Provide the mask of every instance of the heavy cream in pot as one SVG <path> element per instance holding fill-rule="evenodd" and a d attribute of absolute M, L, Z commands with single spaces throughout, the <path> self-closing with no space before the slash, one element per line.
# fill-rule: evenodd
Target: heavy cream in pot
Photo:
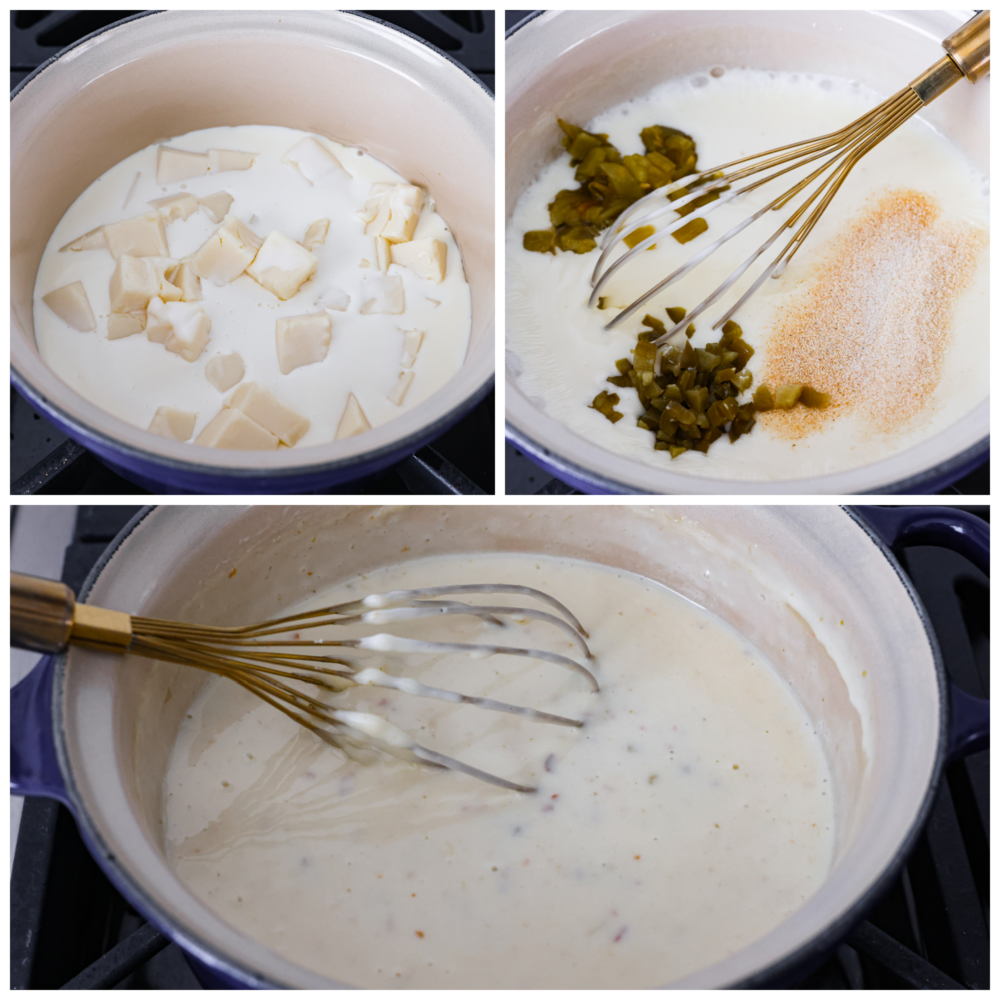
<path fill-rule="evenodd" d="M 782 277 L 769 280 L 734 316 L 755 353 L 746 366 L 755 377 L 741 404 L 762 384 L 806 383 L 832 397 L 828 412 L 761 413 L 753 430 L 732 444 L 723 437 L 704 455 L 692 449 L 672 460 L 668 451 L 654 451 L 654 435 L 635 424 L 644 411 L 632 387 L 614 388 L 605 379 L 617 375 L 616 359 L 629 359 L 646 312 L 666 323 L 665 307 L 695 308 L 775 232 L 789 213 L 768 213 L 611 332 L 603 327 L 632 301 L 793 185 L 785 176 L 707 214 L 708 231 L 681 247 L 669 234 L 618 271 L 603 290 L 605 309 L 590 308 L 591 276 L 601 251 L 538 253 L 523 249 L 524 232 L 549 228 L 548 205 L 560 190 L 579 188 L 568 156 L 558 156 L 520 197 L 508 225 L 506 250 L 508 367 L 521 389 L 539 409 L 607 451 L 680 474 L 746 481 L 784 480 L 832 474 L 880 461 L 945 431 L 989 397 L 989 366 L 982 363 L 989 350 L 988 181 L 957 147 L 917 115 L 859 160 Z M 579 125 L 607 135 L 623 156 L 644 152 L 640 131 L 655 124 L 678 128 L 696 140 L 699 171 L 787 144 L 835 132 L 877 105 L 886 95 L 877 95 L 855 82 L 824 76 L 729 67 L 706 68 L 704 72 L 667 82 Z M 732 290 L 695 321 L 694 347 L 719 339 L 715 324 L 787 242 L 788 231 Z M 622 418 L 613 424 L 589 404 L 601 390 L 620 393 Z M 670 212 L 656 226 L 675 219 Z"/>
<path fill-rule="evenodd" d="M 392 420 L 429 398 L 456 374 L 466 354 L 471 326 L 471 300 L 458 247 L 445 220 L 435 211 L 433 197 L 363 150 L 290 128 L 246 125 L 205 129 L 157 142 L 122 160 L 93 182 L 68 209 L 49 239 L 36 279 L 33 316 L 39 353 L 47 365 L 78 394 L 120 419 L 168 438 L 218 447 L 262 448 L 303 447 L 349 437 Z M 236 407 L 263 432 L 242 421 L 219 434 L 205 429 Z M 406 214 L 409 224 L 389 220 L 389 201 L 398 194 L 397 217 Z"/>
<path fill-rule="evenodd" d="M 586 720 L 582 729 L 570 729 L 371 688 L 354 689 L 341 704 L 381 715 L 423 744 L 504 777 L 538 787 L 534 794 L 513 793 L 452 772 L 423 768 L 388 757 L 371 764 L 356 763 L 227 680 L 210 679 L 187 711 L 164 783 L 166 851 L 178 875 L 201 900 L 251 938 L 304 967 L 362 987 L 564 988 L 657 986 L 712 964 L 762 936 L 796 911 L 822 883 L 831 865 L 833 806 L 828 768 L 808 718 L 772 665 L 737 632 L 685 598 L 642 577 L 589 563 L 523 554 L 430 557 L 390 567 L 316 594 L 309 609 L 389 590 L 486 581 L 534 586 L 566 603 L 588 631 L 601 690 L 595 695 L 580 675 L 549 663 L 505 657 L 412 656 L 384 667 L 432 684 Z M 536 647 L 575 655 L 567 638 L 542 621 L 513 621 L 505 627 L 464 616 L 400 626 L 399 634 Z"/>

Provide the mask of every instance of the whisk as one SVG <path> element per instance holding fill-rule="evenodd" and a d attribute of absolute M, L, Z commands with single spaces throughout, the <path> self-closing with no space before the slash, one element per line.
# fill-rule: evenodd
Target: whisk
<path fill-rule="evenodd" d="M 407 760 L 455 770 L 506 789 L 530 793 L 536 789 L 504 779 L 417 744 L 406 733 L 378 715 L 338 709 L 292 684 L 307 684 L 336 694 L 363 684 L 394 689 L 407 694 L 512 714 L 535 721 L 580 728 L 582 721 L 485 698 L 427 686 L 414 679 L 393 675 L 374 667 L 359 669 L 348 659 L 319 652 L 336 647 L 389 654 L 464 654 L 476 659 L 502 654 L 543 661 L 578 673 L 595 693 L 600 686 L 586 664 L 594 662 L 582 626 L 566 607 L 552 597 L 530 587 L 502 584 L 474 584 L 389 592 L 252 625 L 231 628 L 197 625 L 140 617 L 76 602 L 72 590 L 63 584 L 11 572 L 11 645 L 42 652 L 58 652 L 70 645 L 176 663 L 229 678 L 333 746 L 349 753 L 352 748 L 373 746 Z M 504 645 L 428 641 L 384 633 L 358 638 L 301 638 L 301 630 L 356 624 L 373 625 L 467 614 L 504 628 L 503 618 L 542 621 L 561 631 L 577 649 L 583 662 L 555 652 Z M 508 594 L 525 596 L 549 606 L 555 613 L 521 607 L 469 604 L 449 598 L 472 594 Z"/>
<path fill-rule="evenodd" d="M 741 297 L 712 327 L 716 329 L 732 318 L 769 277 L 780 277 L 855 165 L 866 153 L 964 76 L 974 83 L 989 72 L 989 10 L 981 12 L 942 42 L 947 54 L 902 90 L 843 129 L 827 135 L 735 160 L 656 189 L 626 209 L 601 240 L 602 252 L 592 274 L 590 306 L 597 304 L 606 282 L 614 273 L 669 233 L 786 174 L 819 160 L 823 161 L 812 172 L 702 250 L 620 312 L 604 329 L 613 330 L 660 292 L 689 273 L 715 251 L 768 212 L 784 208 L 801 193 L 807 192 L 805 199 L 771 237 L 725 279 L 720 286 L 654 342 L 658 347 L 677 335 L 724 294 L 784 232 L 804 220 L 774 260 Z M 637 244 L 607 268 L 610 253 L 629 235 L 666 214 L 715 192 L 718 199 L 701 205 Z M 737 183 L 774 168 L 774 172 L 738 187 Z M 672 202 L 668 196 L 683 188 L 690 191 Z"/>

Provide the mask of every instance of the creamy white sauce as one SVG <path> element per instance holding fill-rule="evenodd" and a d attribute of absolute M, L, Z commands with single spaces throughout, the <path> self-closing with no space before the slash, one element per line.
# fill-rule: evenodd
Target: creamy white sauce
<path fill-rule="evenodd" d="M 208 382 L 204 368 L 212 358 L 237 352 L 246 366 L 243 382 L 256 382 L 312 423 L 297 447 L 332 441 L 350 392 L 354 394 L 373 428 L 424 402 L 458 371 L 467 349 L 471 326 L 471 300 L 458 247 L 446 223 L 435 211 L 430 191 L 413 239 L 438 239 L 447 245 L 447 274 L 442 284 L 420 277 L 410 268 L 390 263 L 388 274 L 403 278 L 405 313 L 360 315 L 363 280 L 380 272 L 358 266 L 364 258 L 376 265 L 375 245 L 358 216 L 374 182 L 403 183 L 406 179 L 365 152 L 319 137 L 348 173 L 336 170 L 311 184 L 282 158 L 307 133 L 271 125 L 204 129 L 153 144 L 120 162 L 91 184 L 66 212 L 49 239 L 35 283 L 34 324 L 39 351 L 46 364 L 81 396 L 132 425 L 147 428 L 160 405 L 198 414 L 192 441 L 217 413 L 231 390 L 221 393 Z M 209 344 L 193 363 L 138 334 L 108 341 L 109 283 L 116 263 L 107 249 L 59 253 L 59 248 L 97 227 L 152 211 L 148 201 L 184 192 L 203 198 L 222 190 L 235 198 L 229 210 L 262 239 L 275 230 L 298 242 L 312 223 L 326 217 L 331 223 L 325 243 L 312 249 L 319 262 L 315 275 L 285 302 L 244 273 L 226 286 L 202 280 L 203 305 L 212 322 Z M 332 340 L 325 360 L 280 373 L 274 327 L 278 318 L 324 312 L 317 298 L 332 288 L 351 296 L 346 312 L 332 310 Z M 189 151 L 232 149 L 257 153 L 253 167 L 194 178 L 164 187 L 156 183 L 156 151 L 161 144 Z M 40 300 L 44 294 L 78 280 L 82 281 L 97 321 L 97 331 L 82 333 L 67 325 Z M 179 259 L 197 250 L 218 226 L 200 209 L 186 219 L 165 224 L 170 257 Z M 405 329 L 426 333 L 412 369 L 414 377 L 401 408 L 388 399 L 400 375 Z"/>
<path fill-rule="evenodd" d="M 653 435 L 634 424 L 642 409 L 632 389 L 615 390 L 604 380 L 615 373 L 614 360 L 628 356 L 645 311 L 664 319 L 665 306 L 694 307 L 774 232 L 782 217 L 769 213 L 610 334 L 602 328 L 618 311 L 791 184 L 778 180 L 708 215 L 709 231 L 683 247 L 669 236 L 618 272 L 606 288 L 615 308 L 589 309 L 590 278 L 600 252 L 539 254 L 522 249 L 524 232 L 550 227 L 547 205 L 561 188 L 578 188 L 566 155 L 549 166 L 518 201 L 506 233 L 508 365 L 522 389 L 541 410 L 601 447 L 646 463 L 697 476 L 751 480 L 786 479 L 827 474 L 872 463 L 944 431 L 988 397 L 989 301 L 987 254 L 982 251 L 973 281 L 956 299 L 952 314 L 953 338 L 937 389 L 914 421 L 899 433 L 877 434 L 866 414 L 842 416 L 819 432 L 793 442 L 760 425 L 733 445 L 726 438 L 714 444 L 707 456 L 691 451 L 672 461 L 668 453 L 653 451 Z M 705 73 L 668 82 L 581 125 L 594 132 L 605 132 L 623 155 L 643 152 L 640 129 L 658 123 L 690 133 L 697 143 L 700 169 L 840 129 L 885 98 L 846 80 L 744 69 L 728 69 L 718 78 Z M 757 353 L 748 366 L 756 374 L 767 368 L 769 335 L 777 319 L 808 292 L 839 234 L 881 195 L 893 189 L 912 189 L 929 195 L 941 206 L 941 220 L 988 230 L 988 183 L 961 152 L 917 116 L 861 159 L 782 278 L 769 281 L 735 316 Z M 696 321 L 695 347 L 718 338 L 710 327 L 751 283 L 747 280 Z M 624 417 L 614 425 L 587 405 L 601 389 L 620 392 Z M 760 261 L 769 264 L 786 241 L 782 238 Z M 859 308 L 864 306 L 865 289 L 857 289 Z"/>
<path fill-rule="evenodd" d="M 577 730 L 365 686 L 339 699 L 345 710 L 377 716 L 425 745 L 506 778 L 538 786 L 537 794 L 511 793 L 452 772 L 424 769 L 390 757 L 371 764 L 355 763 L 229 682 L 211 679 L 187 711 L 165 781 L 166 850 L 179 876 L 199 898 L 251 938 L 305 967 L 363 987 L 567 988 L 653 987 L 709 965 L 765 934 L 791 914 L 820 886 L 831 864 L 833 811 L 829 772 L 808 719 L 770 663 L 740 635 L 684 598 L 646 579 L 588 563 L 517 554 L 429 558 L 385 569 L 316 596 L 309 609 L 388 590 L 482 581 L 532 585 L 563 601 L 588 629 L 602 691 L 594 695 L 583 677 L 553 664 L 503 657 L 406 657 L 391 669 L 427 683 L 586 720 Z M 530 621 L 499 628 L 474 617 L 450 617 L 398 625 L 409 636 L 536 646 L 579 658 L 579 648 L 546 622 Z M 522 598 L 488 598 L 488 603 L 516 606 Z M 379 736 L 396 734 L 360 719 Z M 383 660 L 370 655 L 358 661 L 371 668 Z"/>

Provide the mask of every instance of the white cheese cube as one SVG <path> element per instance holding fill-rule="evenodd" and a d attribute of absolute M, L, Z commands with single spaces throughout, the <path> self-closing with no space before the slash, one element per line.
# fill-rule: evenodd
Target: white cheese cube
<path fill-rule="evenodd" d="M 166 222 L 171 222 L 178 218 L 185 220 L 198 208 L 199 200 L 189 193 L 179 193 L 174 195 L 152 200 L 148 203 L 158 210 Z"/>
<path fill-rule="evenodd" d="M 199 153 L 181 150 L 165 146 L 159 146 L 157 154 L 157 164 L 156 179 L 158 184 L 165 185 L 197 177 L 208 172 L 210 164 L 209 154 Z"/>
<path fill-rule="evenodd" d="M 257 154 L 234 150 L 210 149 L 207 154 L 209 159 L 209 169 L 212 173 L 237 170 L 241 171 L 250 169 Z"/>
<path fill-rule="evenodd" d="M 104 249 L 108 248 L 104 233 L 104 227 L 100 226 L 60 248 L 60 252 Z"/>
<path fill-rule="evenodd" d="M 183 411 L 167 406 L 160 406 L 157 410 L 148 429 L 151 432 L 167 439 L 182 442 L 188 441 L 192 435 L 198 414 Z"/>
<path fill-rule="evenodd" d="M 178 354 L 190 362 L 197 361 L 208 342 L 212 323 L 204 308 L 198 304 L 178 302 L 165 303 L 157 296 L 150 300 L 147 310 L 147 336 L 151 341 L 162 342 L 168 351 Z M 168 331 L 164 337 L 164 327 Z"/>
<path fill-rule="evenodd" d="M 225 192 L 218 192 L 198 199 L 198 203 L 214 223 L 221 223 L 228 213 L 234 199 L 231 195 Z"/>
<path fill-rule="evenodd" d="M 319 261 L 309 250 L 277 231 L 273 231 L 264 241 L 251 265 L 246 268 L 247 273 L 281 300 L 287 300 L 297 293 L 298 289 L 316 270 Z"/>
<path fill-rule="evenodd" d="M 315 304 L 326 309 L 340 311 L 346 311 L 350 303 L 350 295 L 344 291 L 333 286 L 329 286 L 324 289 L 316 299 Z"/>
<path fill-rule="evenodd" d="M 423 341 L 425 332 L 417 330 L 404 331 L 404 343 L 403 354 L 401 360 L 401 366 L 404 368 L 412 368 Z"/>
<path fill-rule="evenodd" d="M 240 355 L 234 352 L 227 355 L 216 356 L 209 360 L 205 369 L 205 373 L 208 380 L 219 392 L 224 392 L 236 385 L 243 377 L 245 373 L 244 363 Z"/>
<path fill-rule="evenodd" d="M 111 313 L 108 320 L 108 340 L 114 340 L 140 333 L 146 328 L 147 321 L 146 312 L 136 312 L 134 313 Z"/>
<path fill-rule="evenodd" d="M 380 236 L 383 232 L 388 224 L 390 217 L 390 211 L 389 192 L 394 185 L 384 192 L 379 198 L 375 214 L 368 222 L 365 228 L 365 234 L 372 236 Z M 372 203 L 370 198 L 366 205 L 366 207 Z"/>
<path fill-rule="evenodd" d="M 157 308 L 151 308 L 146 313 L 145 333 L 149 342 L 165 344 L 174 331 L 168 315 L 164 310 Z M 161 299 L 155 297 L 150 300 L 150 307 L 155 302 L 163 304 Z"/>
<path fill-rule="evenodd" d="M 402 406 L 407 392 L 414 378 L 414 372 L 411 370 L 400 372 L 397 384 L 388 396 L 389 401 L 398 406 Z"/>
<path fill-rule="evenodd" d="M 221 225 L 193 256 L 190 263 L 198 275 L 220 286 L 230 283 L 241 274 L 253 260 L 263 241 L 235 216 L 227 215 Z"/>
<path fill-rule="evenodd" d="M 417 186 L 406 184 L 395 184 L 382 194 L 377 213 L 365 228 L 366 235 L 380 236 L 392 243 L 411 241 L 424 204 L 424 192 Z"/>
<path fill-rule="evenodd" d="M 111 310 L 116 313 L 138 312 L 146 309 L 151 298 L 156 295 L 165 301 L 179 301 L 183 294 L 181 289 L 170 282 L 166 275 L 167 271 L 177 267 L 178 262 L 170 258 L 148 257 L 135 257 L 124 255 L 118 258 L 109 286 Z"/>
<path fill-rule="evenodd" d="M 319 180 L 336 171 L 346 172 L 338 159 L 314 138 L 310 136 L 300 141 L 283 156 L 281 161 L 297 169 L 312 186 Z"/>
<path fill-rule="evenodd" d="M 280 443 L 278 437 L 255 422 L 238 409 L 223 408 L 206 426 L 196 439 L 195 444 L 211 447 L 245 450 L 276 450 Z"/>
<path fill-rule="evenodd" d="M 435 239 L 425 239 L 392 245 L 392 262 L 407 267 L 420 277 L 440 283 L 445 279 L 447 264 L 447 244 Z"/>
<path fill-rule="evenodd" d="M 302 242 L 302 244 L 306 249 L 311 251 L 315 246 L 324 244 L 329 231 L 330 219 L 320 219 L 311 224 L 307 230 Z"/>
<path fill-rule="evenodd" d="M 404 291 L 402 279 L 397 275 L 394 276 L 362 276 L 361 305 L 360 314 L 402 314 L 405 309 Z"/>
<path fill-rule="evenodd" d="M 43 302 L 62 320 L 78 331 L 87 332 L 96 330 L 96 321 L 82 282 L 78 280 L 48 293 L 42 297 Z"/>
<path fill-rule="evenodd" d="M 377 269 L 383 274 L 387 273 L 389 265 L 392 261 L 391 254 L 391 245 L 388 241 L 381 237 L 375 237 Z"/>
<path fill-rule="evenodd" d="M 349 396 L 335 434 L 335 440 L 340 440 L 357 435 L 372 428 L 355 396 L 352 392 Z"/>
<path fill-rule="evenodd" d="M 201 301 L 203 298 L 200 279 L 189 262 L 184 261 L 173 267 L 166 270 L 166 276 L 170 283 L 180 290 L 180 300 L 188 302 Z"/>
<path fill-rule="evenodd" d="M 117 259 L 124 254 L 134 257 L 168 257 L 169 253 L 165 233 L 163 220 L 158 210 L 116 223 L 105 225 L 103 229 L 107 246 L 113 257 Z"/>
<path fill-rule="evenodd" d="M 243 411 L 247 416 L 276 435 L 285 445 L 292 446 L 308 431 L 310 424 L 308 420 L 284 405 L 272 394 L 253 381 L 240 386 L 233 395 L 225 402 L 224 406 Z"/>
<path fill-rule="evenodd" d="M 382 199 L 382 195 L 395 185 L 388 182 L 376 182 L 372 186 L 367 200 L 362 210 L 357 213 L 359 218 L 366 223 L 372 222 L 378 214 Z"/>
<path fill-rule="evenodd" d="M 312 314 L 283 318 L 276 320 L 276 342 L 279 365 L 282 374 L 287 374 L 299 367 L 323 361 L 327 355 L 332 335 L 332 322 L 330 316 L 325 313 Z"/>

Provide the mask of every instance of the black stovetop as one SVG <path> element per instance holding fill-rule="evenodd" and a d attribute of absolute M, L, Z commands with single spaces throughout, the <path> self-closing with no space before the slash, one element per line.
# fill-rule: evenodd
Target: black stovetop
<path fill-rule="evenodd" d="M 865 921 L 818 969 L 795 985 L 810 989 L 989 988 L 989 752 L 983 750 L 947 767 L 928 822 L 902 874 Z M 49 800 L 27 799 L 24 806 L 11 878 L 11 984 L 13 988 L 97 988 L 200 989 L 179 949 L 144 922 L 110 884 L 84 848 L 68 810 Z M 902 557 L 933 622 L 950 677 L 970 694 L 989 696 L 989 581 L 959 555 L 941 549 L 920 547 L 907 550 Z M 138 507 L 82 506 L 78 512 L 75 536 L 66 553 L 63 580 L 77 590 L 106 545 Z M 965 508 L 988 520 L 989 508 Z"/>
<path fill-rule="evenodd" d="M 449 431 L 411 457 L 378 474 L 344 487 L 316 492 L 370 495 L 435 494 L 494 494 L 494 396 L 492 392 Z M 66 436 L 11 388 L 11 493 L 15 495 L 48 494 L 73 495 L 139 495 L 148 492 L 106 468 L 92 453 Z M 367 11 L 436 45 L 469 69 L 493 92 L 494 86 L 494 11 Z M 70 43 L 138 11 L 11 11 L 11 89 L 36 67 Z"/>

